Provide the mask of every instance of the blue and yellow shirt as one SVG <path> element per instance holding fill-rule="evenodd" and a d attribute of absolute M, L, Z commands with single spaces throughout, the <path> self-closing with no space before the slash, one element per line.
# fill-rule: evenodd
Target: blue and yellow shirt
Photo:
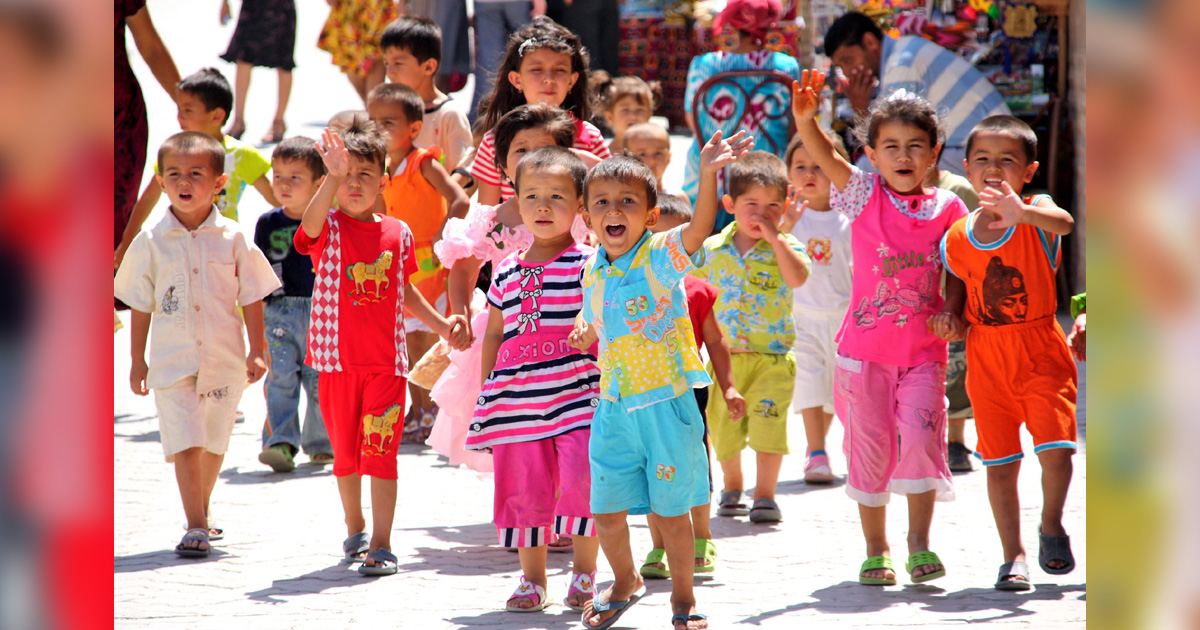
<path fill-rule="evenodd" d="M 703 249 L 689 257 L 682 242 L 680 227 L 667 232 L 651 234 L 648 230 L 632 249 L 611 263 L 602 246 L 587 263 L 583 272 L 584 299 L 583 316 L 599 337 L 600 398 L 613 402 L 621 401 L 627 410 L 638 409 L 681 396 L 692 388 L 712 384 L 700 359 L 688 313 L 683 281 L 685 274 L 703 262 Z"/>
<path fill-rule="evenodd" d="M 714 308 L 715 317 L 731 348 L 767 354 L 785 354 L 791 351 L 796 335 L 792 313 L 793 303 L 793 290 L 782 277 L 774 250 L 765 240 L 760 240 L 743 255 L 738 252 L 733 238 L 738 225 L 734 221 L 718 234 L 710 237 L 704 241 L 705 267 L 694 270 L 691 274 L 707 281 L 718 289 L 719 296 Z M 811 267 L 805 246 L 790 234 L 783 234 L 789 245 Z"/>

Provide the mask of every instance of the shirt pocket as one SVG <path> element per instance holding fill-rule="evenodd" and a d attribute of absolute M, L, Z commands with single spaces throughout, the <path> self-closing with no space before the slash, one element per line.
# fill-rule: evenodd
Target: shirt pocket
<path fill-rule="evenodd" d="M 206 260 L 206 283 L 207 295 L 203 297 L 208 302 L 231 307 L 238 303 L 239 283 L 236 264 L 232 260 L 226 261 L 215 259 Z"/>

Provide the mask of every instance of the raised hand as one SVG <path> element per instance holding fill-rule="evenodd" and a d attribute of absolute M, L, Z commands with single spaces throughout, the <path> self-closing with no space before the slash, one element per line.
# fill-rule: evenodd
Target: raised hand
<path fill-rule="evenodd" d="M 740 159 L 753 149 L 754 140 L 744 129 L 725 139 L 722 131 L 718 130 L 703 147 L 700 154 L 700 168 L 703 173 L 714 173 L 728 165 Z"/>
<path fill-rule="evenodd" d="M 793 186 L 789 185 L 785 206 L 781 219 L 779 227 L 779 232 L 790 233 L 801 218 L 808 207 L 808 201 L 803 201 L 797 206 L 798 194 L 798 190 Z"/>
<path fill-rule="evenodd" d="M 321 156 L 330 176 L 339 178 L 348 176 L 350 165 L 350 157 L 342 139 L 338 134 L 327 128 L 322 132 L 322 142 L 317 144 L 317 149 Z"/>
<path fill-rule="evenodd" d="M 825 85 L 826 75 L 818 70 L 803 70 L 800 82 L 793 81 L 792 92 L 792 111 L 798 125 L 802 122 L 814 120 L 820 105 L 820 95 Z"/>
<path fill-rule="evenodd" d="M 989 229 L 1004 229 L 1022 223 L 1026 212 L 1024 202 L 1015 192 L 1006 181 L 1002 181 L 1000 190 L 990 186 L 979 194 L 980 206 L 994 213 L 1000 219 L 987 225 Z"/>

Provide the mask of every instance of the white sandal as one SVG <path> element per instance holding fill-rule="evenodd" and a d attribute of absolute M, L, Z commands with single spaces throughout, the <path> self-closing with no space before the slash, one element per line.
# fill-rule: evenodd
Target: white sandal
<path fill-rule="evenodd" d="M 526 577 L 522 576 L 521 581 L 518 587 L 510 597 L 509 601 L 516 599 L 528 599 L 533 602 L 533 606 L 529 608 L 525 608 L 515 607 L 510 604 L 506 604 L 506 610 L 510 612 L 535 612 L 543 610 L 548 607 L 550 602 L 547 598 L 545 588 L 528 581 Z"/>

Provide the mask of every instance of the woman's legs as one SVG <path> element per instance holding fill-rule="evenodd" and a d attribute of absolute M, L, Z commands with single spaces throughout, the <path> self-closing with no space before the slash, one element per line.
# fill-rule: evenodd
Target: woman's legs
<path fill-rule="evenodd" d="M 236 65 L 233 119 L 227 132 L 231 136 L 239 139 L 244 132 L 245 128 L 244 116 L 246 100 L 253 67 L 249 62 L 238 61 Z"/>

